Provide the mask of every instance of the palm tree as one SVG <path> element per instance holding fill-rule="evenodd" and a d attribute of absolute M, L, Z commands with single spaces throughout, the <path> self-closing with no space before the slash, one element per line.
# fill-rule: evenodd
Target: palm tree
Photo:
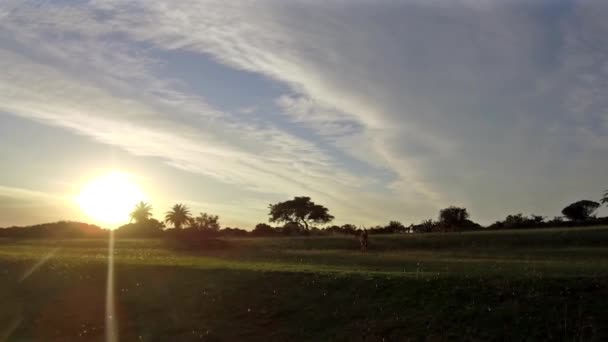
<path fill-rule="evenodd" d="M 181 229 L 184 224 L 191 222 L 192 218 L 189 209 L 185 205 L 181 204 L 175 204 L 172 208 L 165 216 L 165 222 L 170 223 L 177 229 Z"/>
<path fill-rule="evenodd" d="M 608 205 L 608 190 L 606 190 L 603 195 L 602 199 L 599 201 L 603 204 L 604 204 Z"/>
<path fill-rule="evenodd" d="M 152 206 L 149 204 L 143 201 L 141 201 L 135 206 L 134 210 L 130 213 L 131 221 L 136 221 L 134 222 L 138 223 L 144 222 L 148 220 L 152 217 Z"/>

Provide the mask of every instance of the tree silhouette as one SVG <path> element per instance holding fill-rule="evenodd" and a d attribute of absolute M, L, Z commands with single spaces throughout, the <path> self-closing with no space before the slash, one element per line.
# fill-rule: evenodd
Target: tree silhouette
<path fill-rule="evenodd" d="M 425 219 L 427 220 L 423 220 L 421 224 L 422 232 L 432 232 L 435 228 L 437 224 L 431 219 Z"/>
<path fill-rule="evenodd" d="M 603 195 L 602 199 L 599 201 L 603 204 L 606 204 L 608 207 L 608 190 L 606 190 Z"/>
<path fill-rule="evenodd" d="M 191 222 L 192 218 L 189 209 L 185 205 L 181 204 L 175 204 L 170 211 L 168 211 L 165 217 L 165 222 L 170 223 L 177 229 L 181 229 L 183 225 Z"/>
<path fill-rule="evenodd" d="M 463 224 L 470 217 L 466 209 L 467 208 L 462 208 L 451 206 L 450 207 L 440 210 L 439 219 L 440 222 L 449 226 L 459 226 Z"/>
<path fill-rule="evenodd" d="M 257 236 L 270 236 L 276 233 L 274 228 L 269 225 L 265 223 L 261 223 L 257 224 L 252 232 L 252 235 Z"/>
<path fill-rule="evenodd" d="M 572 221 L 583 221 L 589 218 L 593 213 L 600 205 L 599 203 L 593 201 L 587 200 L 582 200 L 577 202 L 576 202 L 569 205 L 562 210 L 562 214 Z"/>
<path fill-rule="evenodd" d="M 388 225 L 385 228 L 385 232 L 388 233 L 402 233 L 406 231 L 407 229 L 401 222 L 392 220 L 394 221 L 390 221 Z"/>
<path fill-rule="evenodd" d="M 148 220 L 152 217 L 152 206 L 147 203 L 143 201 L 141 201 L 135 206 L 134 210 L 130 213 L 131 221 L 136 221 L 134 222 L 138 223 L 144 222 Z"/>
<path fill-rule="evenodd" d="M 295 222 L 287 222 L 280 228 L 280 232 L 284 235 L 304 235 L 308 232 L 299 224 Z"/>
<path fill-rule="evenodd" d="M 118 236 L 127 237 L 153 237 L 161 235 L 165 227 L 164 223 L 161 222 L 153 218 L 150 218 L 144 221 L 139 221 L 135 223 L 130 223 L 122 226 L 117 229 L 116 232 Z"/>
<path fill-rule="evenodd" d="M 538 225 L 544 222 L 545 218 L 544 216 L 540 215 L 531 214 L 530 219 L 531 222 Z"/>
<path fill-rule="evenodd" d="M 205 213 L 200 213 L 200 215 L 192 220 L 193 228 L 200 230 L 207 230 L 216 232 L 220 230 L 219 216 Z"/>
<path fill-rule="evenodd" d="M 292 222 L 297 224 L 308 231 L 310 223 L 329 223 L 335 218 L 328 213 L 328 209 L 322 205 L 318 205 L 311 201 L 310 197 L 296 197 L 292 200 L 269 205 L 270 213 L 270 222 L 288 223 Z"/>

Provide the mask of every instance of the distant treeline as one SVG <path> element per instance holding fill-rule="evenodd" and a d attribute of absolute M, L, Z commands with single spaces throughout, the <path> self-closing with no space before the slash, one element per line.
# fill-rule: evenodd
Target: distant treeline
<path fill-rule="evenodd" d="M 0 237 L 9 238 L 81 238 L 104 237 L 108 235 L 108 230 L 103 229 L 98 226 L 79 222 L 67 221 L 61 221 L 59 222 L 42 224 L 24 227 L 18 227 L 16 226 L 0 229 Z"/>
<path fill-rule="evenodd" d="M 167 213 L 163 222 L 152 217 L 152 208 L 148 203 L 142 202 L 137 205 L 131 214 L 131 222 L 116 229 L 114 234 L 119 237 L 155 237 L 174 238 L 185 241 L 200 241 L 200 239 L 220 237 L 271 237 L 288 236 L 357 235 L 364 229 L 370 234 L 391 234 L 447 232 L 457 232 L 483 230 L 589 226 L 598 225 L 608 225 L 608 217 L 597 218 L 593 215 L 601 203 L 587 200 L 578 201 L 569 205 L 562 210 L 562 215 L 549 220 L 542 216 L 533 214 L 529 216 L 518 214 L 509 215 L 503 220 L 484 227 L 470 220 L 470 216 L 466 208 L 452 206 L 440 210 L 437 220 L 429 219 L 417 224 L 404 225 L 398 221 L 391 221 L 385 225 L 366 227 L 353 224 L 329 225 L 334 218 L 326 207 L 316 204 L 308 197 L 295 197 L 295 199 L 269 205 L 269 222 L 280 224 L 276 227 L 265 223 L 258 223 L 253 230 L 231 227 L 221 228 L 219 216 L 205 213 L 193 218 L 187 206 L 177 203 Z M 94 225 L 78 222 L 63 221 L 26 227 L 13 227 L 0 229 L 0 237 L 21 238 L 75 238 L 106 237 L 109 231 Z M 600 202 L 608 205 L 607 192 Z M 168 228 L 165 224 L 173 226 Z"/>
<path fill-rule="evenodd" d="M 282 226 L 274 226 L 264 223 L 257 224 L 253 230 L 247 230 L 235 227 L 220 228 L 216 230 L 192 227 L 180 228 L 166 228 L 158 221 L 151 218 L 149 222 L 132 223 L 122 226 L 115 230 L 115 236 L 126 238 L 179 238 L 188 239 L 230 237 L 272 237 L 305 236 L 358 235 L 363 229 L 352 224 L 334 225 L 321 228 L 313 227 L 306 229 L 294 224 L 286 224 Z M 377 225 L 366 229 L 370 235 L 383 234 L 429 233 L 438 232 L 457 232 L 481 230 L 549 228 L 558 227 L 577 227 L 603 225 L 608 225 L 608 217 L 594 218 L 580 222 L 557 220 L 542 221 L 536 216 L 529 217 L 518 214 L 509 216 L 503 221 L 499 221 L 485 228 L 469 220 L 464 226 L 447 226 L 439 221 L 428 220 L 420 224 L 406 226 L 397 221 L 392 221 L 385 225 Z M 21 238 L 25 239 L 48 238 L 95 238 L 108 236 L 109 230 L 97 226 L 79 222 L 65 221 L 42 224 L 33 226 L 0 228 L 0 238 Z"/>
<path fill-rule="evenodd" d="M 559 216 L 549 220 L 545 220 L 544 217 L 535 215 L 527 216 L 521 214 L 509 215 L 505 220 L 496 222 L 484 228 L 489 230 L 500 229 L 523 229 L 542 228 L 565 227 L 582 227 L 589 226 L 608 225 L 608 217 L 591 217 L 587 219 L 578 221 L 566 220 Z"/>

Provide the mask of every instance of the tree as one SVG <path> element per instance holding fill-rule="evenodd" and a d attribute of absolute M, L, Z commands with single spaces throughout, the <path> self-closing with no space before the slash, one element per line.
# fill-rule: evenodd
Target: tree
<path fill-rule="evenodd" d="M 608 190 L 606 190 L 603 195 L 602 200 L 601 198 L 600 203 L 605 204 L 608 206 Z"/>
<path fill-rule="evenodd" d="M 307 233 L 300 225 L 294 222 L 288 222 L 284 224 L 284 225 L 280 230 L 283 235 L 298 235 L 302 234 Z"/>
<path fill-rule="evenodd" d="M 248 231 L 237 227 L 231 228 L 232 227 L 227 227 L 219 231 L 220 235 L 224 236 L 228 236 L 243 237 L 247 236 L 249 233 Z"/>
<path fill-rule="evenodd" d="M 512 215 L 508 215 L 504 221 L 504 226 L 508 228 L 520 228 L 524 226 L 526 221 L 527 221 L 527 217 L 524 217 L 523 214 L 519 213 L 518 214 Z"/>
<path fill-rule="evenodd" d="M 598 203 L 593 201 L 587 200 L 582 200 L 577 202 L 576 202 L 569 205 L 562 210 L 562 214 L 572 221 L 583 221 L 589 218 L 593 213 L 601 205 Z"/>
<path fill-rule="evenodd" d="M 191 222 L 192 218 L 189 209 L 185 205 L 181 204 L 175 204 L 170 211 L 168 211 L 165 217 L 165 222 L 170 223 L 177 229 L 181 229 L 183 225 Z"/>
<path fill-rule="evenodd" d="M 551 225 L 559 225 L 563 223 L 564 221 L 562 216 L 555 216 L 552 220 L 548 221 L 548 224 Z"/>
<path fill-rule="evenodd" d="M 540 215 L 531 214 L 529 217 L 519 213 L 517 214 L 508 215 L 503 222 L 499 221 L 490 226 L 493 228 L 525 228 L 542 227 L 544 224 L 545 217 Z"/>
<path fill-rule="evenodd" d="M 117 229 L 116 232 L 119 236 L 126 237 L 150 237 L 159 236 L 163 231 L 165 227 L 163 223 L 153 218 L 150 218 L 144 221 L 139 221 L 134 223 L 130 223 L 122 226 Z"/>
<path fill-rule="evenodd" d="M 404 233 L 407 229 L 401 222 L 397 221 L 390 221 L 388 225 L 385 227 L 385 231 L 388 233 Z"/>
<path fill-rule="evenodd" d="M 328 213 L 328 209 L 321 205 L 318 205 L 311 201 L 310 197 L 296 197 L 292 200 L 269 205 L 270 212 L 269 215 L 270 217 L 269 222 L 288 223 L 292 222 L 297 224 L 304 229 L 309 230 L 309 225 L 313 223 L 329 223 L 335 218 Z"/>
<path fill-rule="evenodd" d="M 324 230 L 325 232 L 331 234 L 349 234 L 353 235 L 357 233 L 357 228 L 355 225 L 351 224 L 345 224 L 341 226 L 334 225 L 329 227 L 326 227 Z"/>
<path fill-rule="evenodd" d="M 423 220 L 421 224 L 415 227 L 414 230 L 416 232 L 428 233 L 433 231 L 437 225 L 432 219 L 426 219 L 428 220 Z"/>
<path fill-rule="evenodd" d="M 531 214 L 530 220 L 531 220 L 533 224 L 539 225 L 543 223 L 545 219 L 545 217 L 540 215 Z"/>
<path fill-rule="evenodd" d="M 143 201 L 141 201 L 135 206 L 134 210 L 130 213 L 131 221 L 135 221 L 136 223 L 140 223 L 145 222 L 151 218 L 152 216 L 152 206 L 147 203 Z"/>
<path fill-rule="evenodd" d="M 205 213 L 200 213 L 200 215 L 192 220 L 193 228 L 200 230 L 205 230 L 212 231 L 216 232 L 220 230 L 219 216 Z"/>
<path fill-rule="evenodd" d="M 269 236 L 275 234 L 275 229 L 269 225 L 265 223 L 260 223 L 258 224 L 257 224 L 252 232 L 253 236 Z"/>
<path fill-rule="evenodd" d="M 355 225 L 351 224 L 345 224 L 340 227 L 343 233 L 348 234 L 354 235 L 357 231 L 357 227 Z"/>
<path fill-rule="evenodd" d="M 0 228 L 0 237 L 17 238 L 74 238 L 107 237 L 108 231 L 97 226 L 84 223 L 69 221 L 60 221 L 60 222 L 40 224 L 31 226 L 21 227 L 16 226 L 4 228 Z"/>
<path fill-rule="evenodd" d="M 456 227 L 461 226 L 467 222 L 469 215 L 466 208 L 462 208 L 453 206 L 440 210 L 439 218 L 439 222 L 450 227 Z"/>

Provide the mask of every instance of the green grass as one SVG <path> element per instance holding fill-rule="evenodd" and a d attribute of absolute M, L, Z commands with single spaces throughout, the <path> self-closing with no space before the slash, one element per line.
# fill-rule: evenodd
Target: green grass
<path fill-rule="evenodd" d="M 605 309 L 608 291 L 608 227 L 593 228 L 525 230 L 443 234 L 370 236 L 370 253 L 359 253 L 357 239 L 350 237 L 330 237 L 247 239 L 228 239 L 216 241 L 199 250 L 186 249 L 161 240 L 117 239 L 115 248 L 116 298 L 121 340 L 169 341 L 196 340 L 219 341 L 250 340 L 364 341 L 451 340 L 605 340 L 608 336 L 608 313 Z M 108 244 L 105 240 L 0 240 L 0 341 L 63 340 L 103 340 Z"/>

